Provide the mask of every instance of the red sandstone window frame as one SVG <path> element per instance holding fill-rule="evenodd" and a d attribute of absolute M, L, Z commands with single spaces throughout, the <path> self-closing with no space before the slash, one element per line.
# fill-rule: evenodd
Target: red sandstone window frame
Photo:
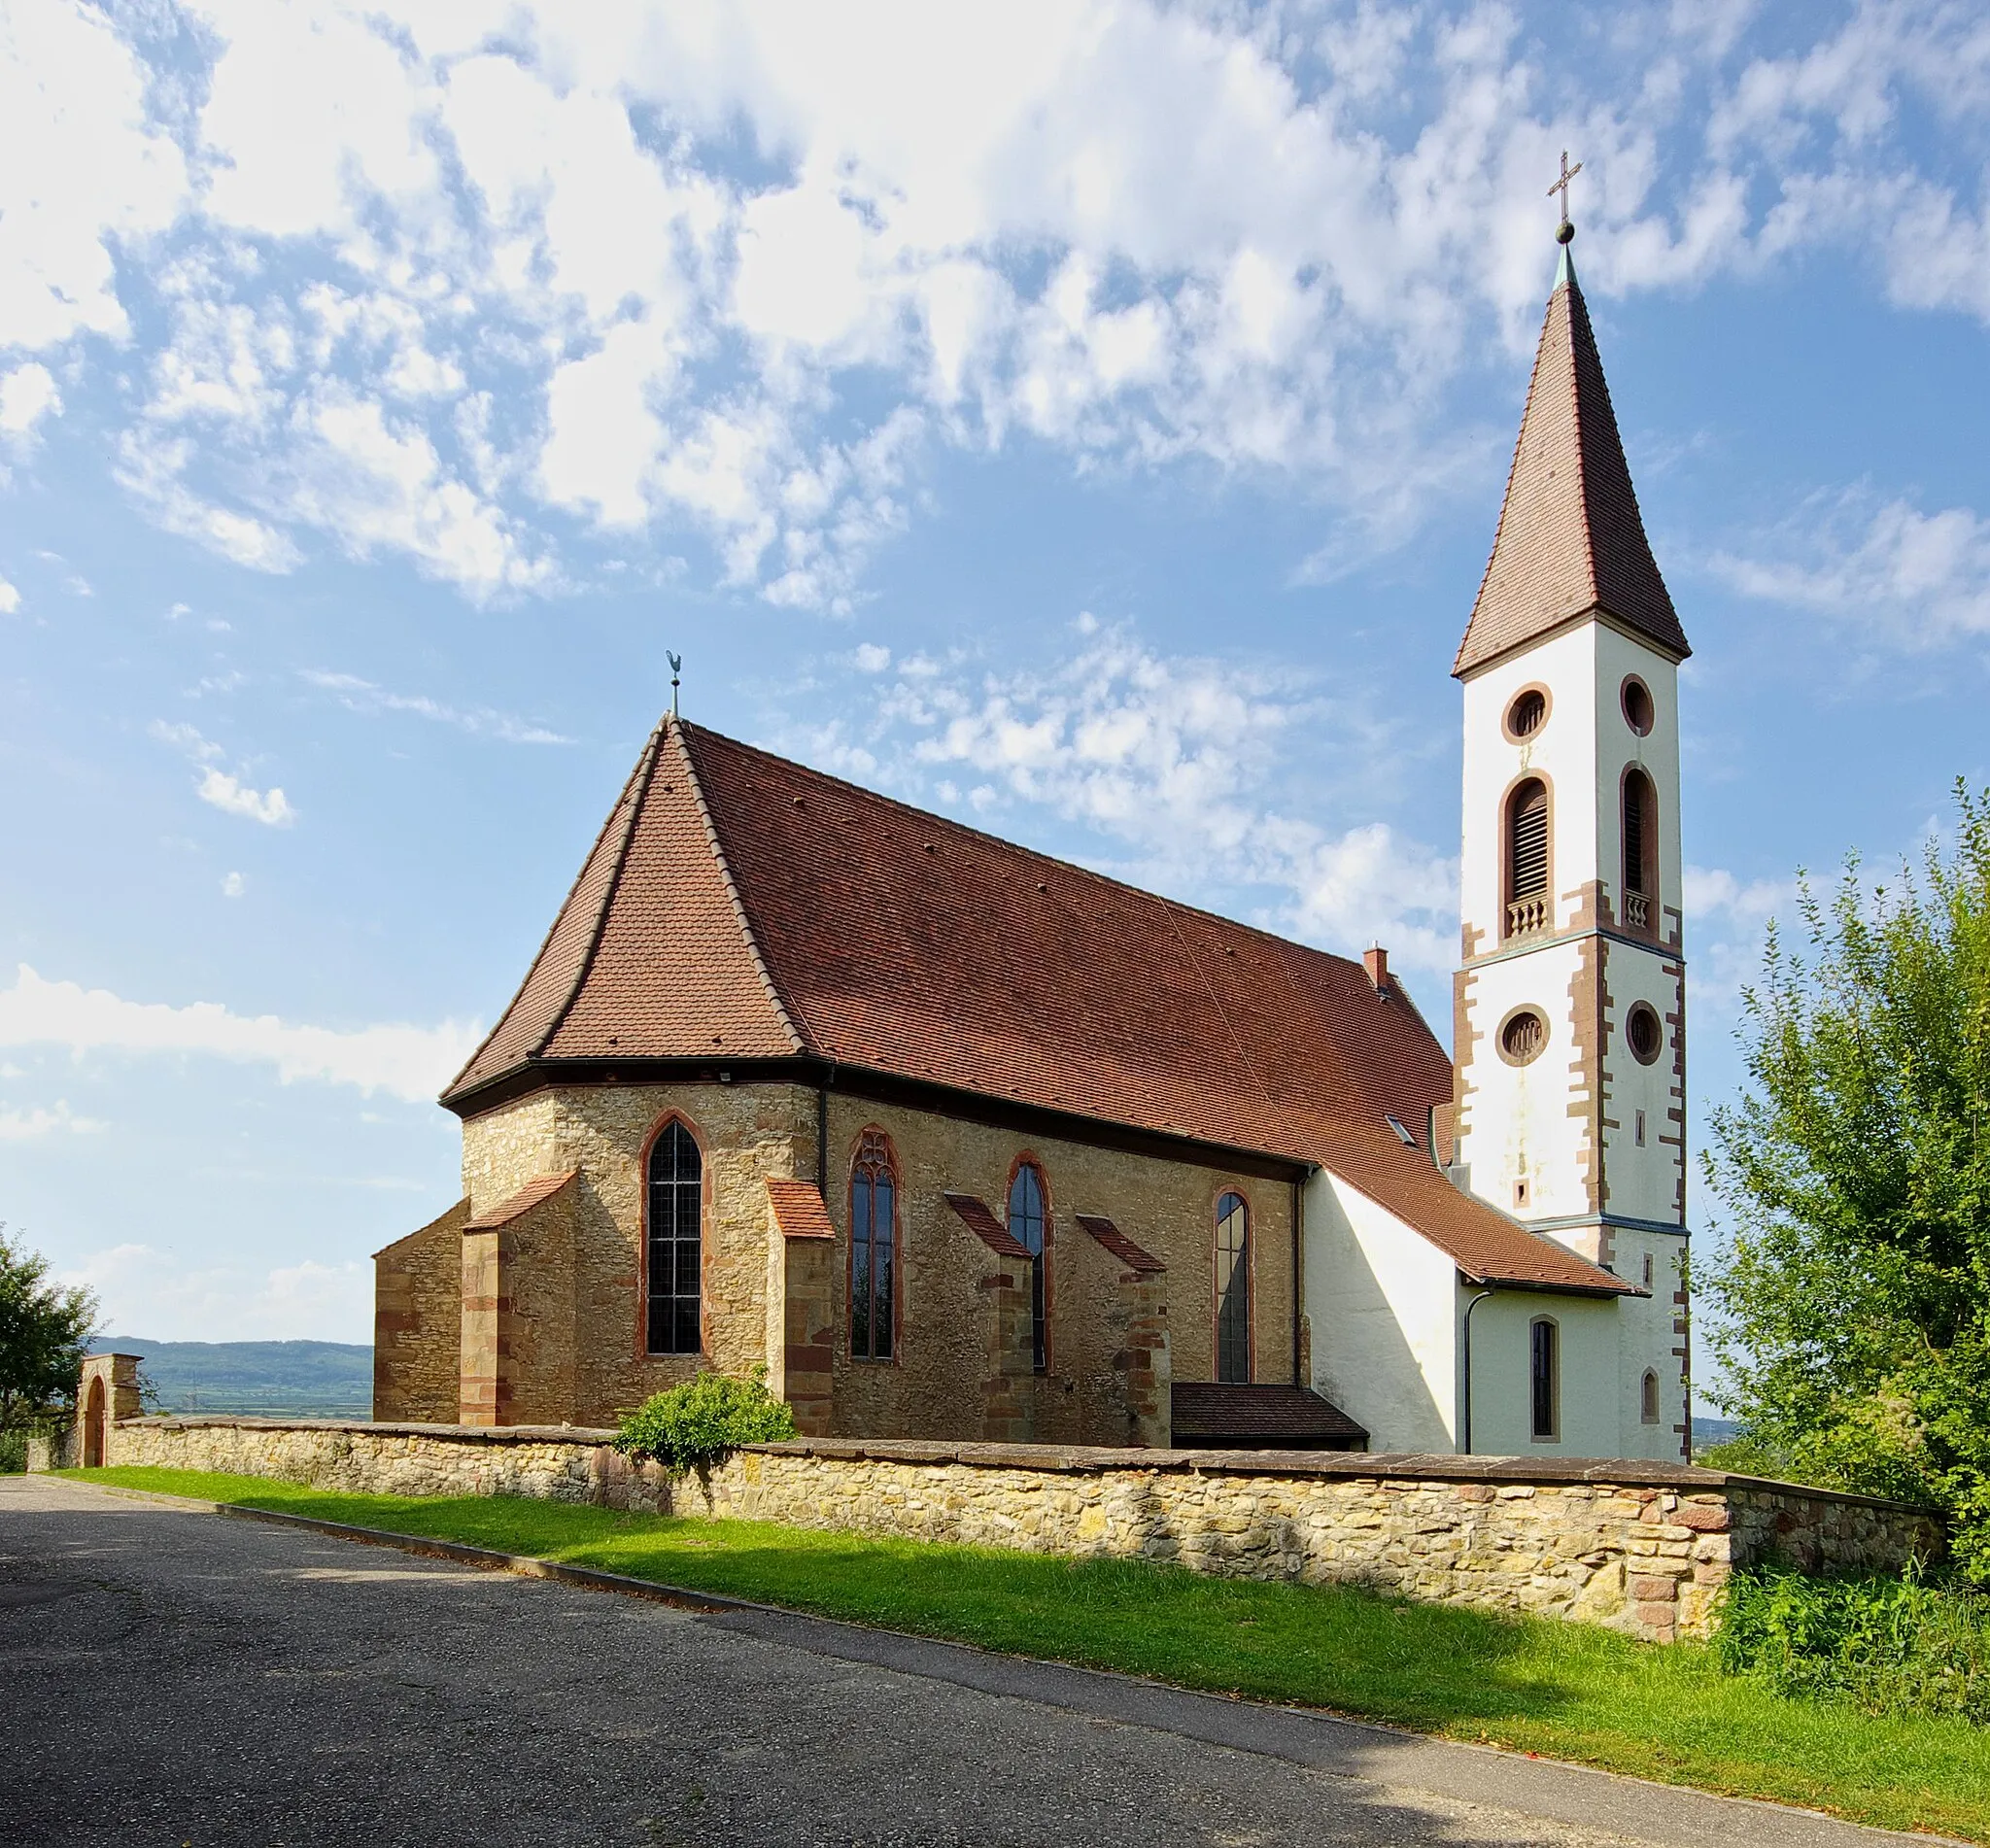
<path fill-rule="evenodd" d="M 708 1144 L 695 1120 L 677 1107 L 670 1107 L 652 1125 L 641 1146 L 636 1164 L 638 1209 L 635 1249 L 634 1357 L 644 1363 L 701 1360 L 708 1355 L 710 1331 L 708 1321 L 712 1171 Z M 673 1123 L 681 1126 L 697 1147 L 700 1158 L 700 1242 L 699 1350 L 694 1353 L 651 1350 L 649 1346 L 650 1160 L 655 1146 Z"/>
<path fill-rule="evenodd" d="M 1556 921 L 1555 893 L 1555 792 L 1552 778 L 1538 769 L 1530 768 L 1515 777 L 1501 795 L 1498 806 L 1499 905 L 1497 941 L 1504 941 L 1527 936 L 1552 934 Z M 1531 785 L 1539 785 L 1545 802 L 1544 881 L 1538 894 L 1520 895 L 1516 891 L 1515 832 L 1520 795 Z M 1522 897 L 1539 897 L 1545 908 L 1544 922 L 1536 929 L 1515 930 L 1513 908 Z"/>
<path fill-rule="evenodd" d="M 1534 681 L 1516 689 L 1509 698 L 1501 714 L 1502 735 L 1508 742 L 1520 746 L 1527 745 L 1544 731 L 1552 715 L 1554 702 L 1552 691 L 1544 682 Z M 1540 716 L 1529 730 L 1524 733 L 1517 730 L 1514 721 L 1523 702 L 1530 695 L 1538 695 L 1541 702 Z"/>
<path fill-rule="evenodd" d="M 1656 730 L 1658 714 L 1657 702 L 1647 682 L 1639 674 L 1631 673 L 1625 676 L 1620 686 L 1620 712 L 1629 730 L 1639 738 L 1649 736 Z M 1646 722 L 1641 728 L 1636 722 L 1633 707 L 1641 695 Z"/>
<path fill-rule="evenodd" d="M 1660 812 L 1656 781 L 1640 762 L 1628 763 L 1620 776 L 1619 806 L 1619 859 L 1620 888 L 1619 921 L 1623 928 L 1641 937 L 1657 938 L 1663 910 L 1659 844 Z M 1636 869 L 1638 884 L 1632 887 L 1629 838 L 1632 784 L 1641 785 L 1640 850 Z M 1633 894 L 1645 902 L 1642 922 L 1631 917 Z"/>
<path fill-rule="evenodd" d="M 1255 1267 L 1258 1241 L 1255 1235 L 1256 1205 L 1240 1185 L 1226 1183 L 1219 1188 L 1212 1205 L 1211 1315 L 1211 1378 L 1222 1384 L 1252 1384 L 1256 1375 L 1255 1331 L 1256 1289 Z M 1244 1216 L 1243 1265 L 1244 1275 L 1245 1379 L 1239 1381 L 1226 1379 L 1223 1369 L 1222 1327 L 1222 1293 L 1219 1281 L 1222 1256 L 1222 1228 L 1229 1215 L 1224 1211 L 1224 1203 L 1235 1199 Z"/>
<path fill-rule="evenodd" d="M 867 1125 L 858 1135 L 850 1159 L 846 1191 L 848 1249 L 845 1266 L 845 1337 L 851 1362 L 887 1367 L 900 1363 L 903 1348 L 903 1184 L 894 1144 L 888 1132 L 875 1123 Z M 875 1329 L 870 1352 L 859 1352 L 855 1338 L 857 1229 L 855 1196 L 858 1177 L 868 1169 L 888 1179 L 891 1186 L 890 1249 L 891 1253 L 889 1352 L 880 1355 L 875 1352 Z M 874 1307 L 877 1296 L 874 1288 L 871 1300 Z"/>
<path fill-rule="evenodd" d="M 1004 1191 L 1004 1227 L 1014 1238 L 1013 1194 L 1017 1180 L 1025 1168 L 1034 1174 L 1042 1208 L 1043 1225 L 1041 1253 L 1034 1258 L 1029 1284 L 1032 1294 L 1032 1324 L 1033 1372 L 1038 1375 L 1049 1375 L 1054 1365 L 1054 1209 L 1046 1164 L 1034 1151 L 1026 1148 L 1013 1157 Z M 1043 1347 L 1040 1359 L 1035 1352 L 1036 1296 L 1041 1282 Z"/>

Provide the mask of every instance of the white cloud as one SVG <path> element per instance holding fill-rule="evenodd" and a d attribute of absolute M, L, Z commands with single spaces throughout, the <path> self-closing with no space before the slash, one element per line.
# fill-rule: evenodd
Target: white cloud
<path fill-rule="evenodd" d="M 79 1056 L 98 1052 L 200 1056 L 272 1065 L 284 1082 L 311 1079 L 383 1091 L 410 1101 L 430 1101 L 467 1058 L 481 1036 L 474 1023 L 446 1022 L 433 1028 L 393 1023 L 342 1030 L 288 1023 L 273 1015 L 242 1016 L 211 1001 L 176 1006 L 126 1001 L 103 989 L 86 990 L 75 982 L 46 980 L 21 964 L 14 987 L 0 991 L 0 1046 L 59 1045 Z"/>
<path fill-rule="evenodd" d="M 1736 589 L 1758 599 L 1819 611 L 1880 639 L 1910 648 L 1929 648 L 1990 635 L 1990 522 L 1960 506 L 1927 516 L 1900 498 L 1876 506 L 1870 491 L 1857 490 L 1813 506 L 1810 516 L 1767 536 L 1773 556 L 1748 558 L 1724 553 L 1711 561 L 1714 569 Z"/>
<path fill-rule="evenodd" d="M 372 1266 L 360 1261 L 327 1264 L 310 1260 L 264 1270 L 226 1264 L 191 1267 L 179 1253 L 133 1241 L 93 1252 L 61 1273 L 61 1282 L 92 1288 L 102 1303 L 104 1325 L 126 1336 L 159 1340 L 337 1340 L 363 1343 L 372 1339 Z"/>
<path fill-rule="evenodd" d="M 341 672 L 310 669 L 300 671 L 300 677 L 311 685 L 333 695 L 342 704 L 357 712 L 404 712 L 475 735 L 491 736 L 508 742 L 535 744 L 565 744 L 572 741 L 564 736 L 511 714 L 486 707 L 464 709 L 454 707 L 425 696 L 395 694 L 357 676 Z"/>
<path fill-rule="evenodd" d="M 21 603 L 20 594 L 16 586 L 4 576 L 0 576 L 0 614 L 14 614 L 19 610 Z"/>
<path fill-rule="evenodd" d="M 40 362 L 27 362 L 0 377 L 0 431 L 17 438 L 31 435 L 40 420 L 48 415 L 59 415 L 63 401 L 51 374 Z"/>
<path fill-rule="evenodd" d="M 872 643 L 863 643 L 855 650 L 852 658 L 855 666 L 860 671 L 869 674 L 881 673 L 890 667 L 892 659 L 891 649 L 882 645 Z"/>
<path fill-rule="evenodd" d="M 244 874 L 237 871 L 231 871 L 224 874 L 221 882 L 221 889 L 223 896 L 231 900 L 238 899 L 245 895 L 247 881 Z"/>
<path fill-rule="evenodd" d="M 261 792 L 246 784 L 239 776 L 221 769 L 222 747 L 205 738 L 193 726 L 161 722 L 152 725 L 153 736 L 183 751 L 201 769 L 195 791 L 201 800 L 223 811 L 275 827 L 288 826 L 296 819 L 296 811 L 280 786 Z"/>
<path fill-rule="evenodd" d="M 58 1100 L 52 1108 L 37 1108 L 26 1110 L 0 1110 L 0 1142 L 17 1142 L 42 1139 L 56 1134 L 90 1134 L 100 1132 L 109 1126 L 104 1121 L 75 1114 L 66 1102 Z"/>
<path fill-rule="evenodd" d="M 1990 51 L 1968 8 L 1869 0 L 1842 17 L 1757 23 L 1743 5 L 1620 8 L 1605 31 L 1565 33 L 1496 4 L 1248 11 L 1107 0 L 817 10 L 771 0 L 584 8 L 521 3 L 502 16 L 431 4 L 189 0 L 201 51 L 56 0 L 20 0 L 0 40 L 0 346 L 129 333 L 120 286 L 165 340 L 138 357 L 146 402 L 120 442 L 120 479 L 158 523 L 253 569 L 292 569 L 310 533 L 358 558 L 399 557 L 479 600 L 558 590 L 577 520 L 615 544 L 689 528 L 712 546 L 719 577 L 789 605 L 852 608 L 868 560 L 910 520 L 932 448 L 997 449 L 1024 434 L 1092 468 L 1199 460 L 1321 495 L 1349 529 L 1307 565 L 1316 576 L 1407 535 L 1445 481 L 1486 467 L 1485 433 L 1459 428 L 1446 392 L 1458 373 L 1526 347 L 1550 270 L 1544 179 L 1562 146 L 1582 149 L 1586 275 L 1598 294 L 1693 285 L 1834 246 L 1865 254 L 1895 301 L 1990 316 L 1990 228 L 1967 134 L 1990 96 Z M 1927 144 L 1903 126 L 1927 117 L 1953 132 Z"/>
<path fill-rule="evenodd" d="M 1125 630 L 1085 616 L 1078 623 L 1079 645 L 1070 657 L 1011 673 L 983 673 L 965 661 L 904 660 L 876 704 L 878 729 L 861 737 L 832 727 L 803 746 L 846 774 L 924 779 L 944 802 L 960 800 L 960 775 L 974 779 L 965 800 L 983 815 L 1023 803 L 1094 830 L 1131 851 L 1120 873 L 1207 905 L 1213 886 L 1266 888 L 1272 896 L 1271 923 L 1348 954 L 1381 939 L 1406 967 L 1447 971 L 1456 959 L 1456 865 L 1380 821 L 1334 829 L 1308 812 L 1341 758 L 1372 752 L 1378 734 L 1354 703 L 1332 701 L 1298 677 L 1214 659 L 1157 656 Z M 1302 756 L 1310 771 L 1303 789 L 1288 774 Z"/>
<path fill-rule="evenodd" d="M 11 0 L 0 14 L 0 348 L 49 349 L 85 332 L 121 338 L 130 326 L 118 291 L 113 252 L 169 224 L 187 199 L 186 164 L 177 144 L 149 119 L 146 64 L 101 11 L 66 0 Z"/>
<path fill-rule="evenodd" d="M 1798 893 L 1795 880 L 1775 879 L 1741 880 L 1724 869 L 1705 869 L 1689 865 L 1683 869 L 1683 901 L 1686 916 L 1697 924 L 1722 919 L 1745 929 L 1759 930 L 1779 908 L 1787 908 Z"/>

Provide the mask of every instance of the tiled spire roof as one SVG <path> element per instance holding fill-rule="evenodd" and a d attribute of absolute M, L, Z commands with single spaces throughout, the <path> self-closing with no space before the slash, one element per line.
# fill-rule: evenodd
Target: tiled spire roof
<path fill-rule="evenodd" d="M 1587 309 L 1564 243 L 1556 286 L 1550 298 L 1492 553 L 1452 671 L 1461 677 L 1575 618 L 1597 613 L 1679 660 L 1691 652 L 1646 537 Z"/>
<path fill-rule="evenodd" d="M 1421 1129 L 1453 1090 L 1450 1061 L 1403 992 L 1385 976 L 1380 989 L 1361 966 L 1110 880 L 671 718 L 652 736 L 516 998 L 442 1101 L 467 1116 L 528 1075 L 671 1060 L 806 1059 L 1329 1169 L 1395 1213 L 1477 1279 L 1603 1292 L 1628 1286 L 1452 1186 L 1422 1148 L 1406 1146 L 1387 1118 Z"/>

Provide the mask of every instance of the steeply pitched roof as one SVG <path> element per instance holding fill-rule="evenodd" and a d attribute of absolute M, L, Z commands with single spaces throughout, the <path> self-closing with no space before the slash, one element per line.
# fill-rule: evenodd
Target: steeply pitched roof
<path fill-rule="evenodd" d="M 1691 652 L 1644 530 L 1587 309 L 1564 245 L 1561 267 L 1550 298 L 1493 548 L 1452 672 L 1459 677 L 1576 617 L 1600 611 L 1677 659 Z"/>
<path fill-rule="evenodd" d="M 1406 1146 L 1385 1120 L 1390 1113 L 1419 1133 L 1453 1088 L 1449 1059 L 1392 979 L 1379 992 L 1361 966 L 1117 883 L 671 718 L 652 737 L 515 1000 L 442 1101 L 471 1112 L 483 1087 L 522 1071 L 578 1061 L 806 1057 L 1198 1142 L 1325 1166 L 1400 1215 L 1476 1279 L 1607 1291 L 1626 1285 L 1454 1187 L 1422 1149 Z"/>

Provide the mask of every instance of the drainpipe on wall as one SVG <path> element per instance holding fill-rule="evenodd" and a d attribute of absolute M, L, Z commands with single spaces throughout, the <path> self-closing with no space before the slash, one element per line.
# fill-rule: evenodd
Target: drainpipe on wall
<path fill-rule="evenodd" d="M 1291 1347 L 1291 1366 L 1293 1385 L 1301 1386 L 1310 1386 L 1310 1381 L 1301 1377 L 1301 1325 L 1303 1311 L 1303 1195 L 1306 1177 L 1294 1177 L 1292 1183 L 1291 1217 L 1292 1277 Z"/>
<path fill-rule="evenodd" d="M 1496 1287 L 1490 1284 L 1468 1301 L 1463 1320 L 1461 1351 L 1462 1393 L 1460 1454 L 1471 1454 L 1473 1450 L 1473 1388 L 1471 1332 L 1471 1314 L 1482 1302 L 1496 1294 Z"/>
<path fill-rule="evenodd" d="M 829 1199 L 827 1162 L 828 1141 L 828 1095 L 835 1069 L 832 1065 L 825 1072 L 817 1086 L 817 1184 L 826 1204 Z"/>

